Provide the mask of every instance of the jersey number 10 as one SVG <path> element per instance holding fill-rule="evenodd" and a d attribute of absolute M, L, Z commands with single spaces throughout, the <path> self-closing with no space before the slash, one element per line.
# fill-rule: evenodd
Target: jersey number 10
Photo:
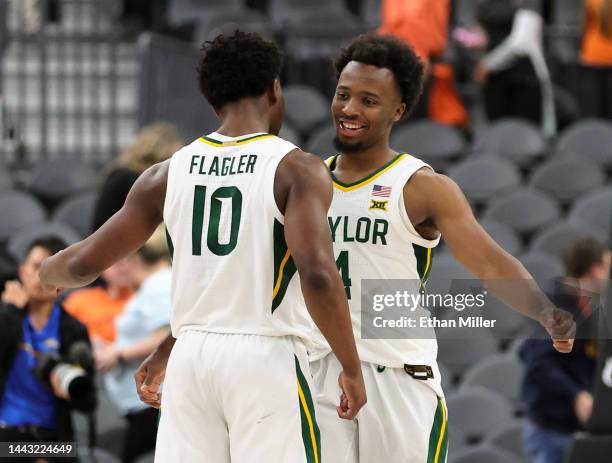
<path fill-rule="evenodd" d="M 212 194 L 210 198 L 209 214 L 206 241 L 208 249 L 214 254 L 220 256 L 225 256 L 232 252 L 236 246 L 238 237 L 242 210 L 242 194 L 238 188 L 231 186 L 217 188 Z M 194 193 L 192 228 L 192 254 L 200 257 L 202 250 L 202 239 L 204 224 L 204 216 L 206 201 L 206 186 L 196 185 Z M 220 243 L 219 235 L 222 209 L 223 204 L 222 199 L 227 199 L 231 200 L 231 227 L 229 239 L 228 243 Z"/>

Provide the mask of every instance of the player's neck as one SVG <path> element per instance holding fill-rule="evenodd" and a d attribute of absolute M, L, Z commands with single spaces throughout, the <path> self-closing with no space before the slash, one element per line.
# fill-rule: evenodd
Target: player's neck
<path fill-rule="evenodd" d="M 261 105 L 256 101 L 248 100 L 242 101 L 243 100 L 226 105 L 220 112 L 222 123 L 216 133 L 230 137 L 237 137 L 254 133 L 268 132 L 270 129 L 270 124 Z"/>
<path fill-rule="evenodd" d="M 383 166 L 392 160 L 397 156 L 397 152 L 391 149 L 387 140 L 363 150 L 346 154 L 342 153 L 338 163 L 343 171 L 359 173 L 369 173 Z"/>

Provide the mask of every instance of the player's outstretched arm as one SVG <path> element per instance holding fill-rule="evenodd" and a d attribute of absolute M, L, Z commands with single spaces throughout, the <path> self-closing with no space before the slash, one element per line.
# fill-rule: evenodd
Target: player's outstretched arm
<path fill-rule="evenodd" d="M 123 207 L 92 235 L 49 258 L 43 263 L 40 273 L 41 282 L 48 289 L 84 286 L 95 280 L 103 271 L 118 261 L 139 249 L 149 238 L 163 219 L 163 207 L 165 196 L 169 161 L 165 161 L 146 170 L 137 180 L 130 191 Z"/>
<path fill-rule="evenodd" d="M 346 397 L 338 411 L 342 418 L 352 419 L 366 400 L 360 364 L 356 348 L 345 290 L 338 272 L 333 253 L 331 234 L 327 216 L 333 194 L 331 181 L 328 170 L 319 157 L 296 150 L 284 158 L 277 170 L 275 182 L 275 194 L 280 210 L 284 212 L 285 237 L 299 273 L 303 293 L 307 307 L 314 321 L 327 340 L 343 368 L 343 374 L 340 379 L 341 385 Z"/>
<path fill-rule="evenodd" d="M 539 322 L 551 335 L 556 349 L 561 352 L 571 351 L 575 334 L 575 324 L 570 313 L 556 308 L 535 282 L 533 278 L 518 260 L 501 248 L 476 221 L 468 202 L 460 188 L 448 177 L 422 169 L 413 176 L 406 188 L 412 198 L 423 198 L 424 203 L 421 210 L 414 210 L 409 213 L 432 221 L 444 238 L 445 242 L 459 262 L 485 283 L 495 296 L 516 310 Z M 411 204 L 407 199 L 406 204 Z"/>

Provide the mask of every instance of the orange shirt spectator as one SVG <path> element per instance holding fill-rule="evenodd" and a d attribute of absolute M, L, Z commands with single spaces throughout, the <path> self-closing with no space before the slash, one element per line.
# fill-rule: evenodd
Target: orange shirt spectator
<path fill-rule="evenodd" d="M 102 276 L 107 284 L 106 288 L 98 287 L 82 289 L 69 295 L 64 302 L 65 310 L 85 325 L 94 344 L 99 343 L 113 343 L 116 337 L 115 320 L 123 311 L 127 303 L 132 296 L 135 285 L 135 279 L 134 266 L 130 259 L 123 259 L 105 271 Z"/>
<path fill-rule="evenodd" d="M 115 320 L 123 311 L 126 304 L 132 296 L 132 292 L 128 291 L 121 294 L 116 298 L 111 297 L 105 288 L 99 287 L 94 287 L 77 291 L 68 296 L 64 303 L 65 310 L 81 322 L 87 327 L 90 336 L 93 341 L 100 340 L 110 343 L 114 342 L 116 336 L 115 325 Z"/>
<path fill-rule="evenodd" d="M 585 0 L 585 23 L 581 54 L 581 58 L 582 64 L 590 66 L 598 66 L 607 67 L 612 66 L 612 1 L 608 0 Z"/>
<path fill-rule="evenodd" d="M 440 56 L 444 53 L 447 43 L 450 8 L 449 0 L 384 0 L 382 8 L 382 23 L 378 33 L 394 35 L 412 45 L 416 53 L 427 62 L 431 57 Z"/>

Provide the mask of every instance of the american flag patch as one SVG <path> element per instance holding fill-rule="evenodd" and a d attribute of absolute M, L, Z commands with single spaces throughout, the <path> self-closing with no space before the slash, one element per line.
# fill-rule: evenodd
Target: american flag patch
<path fill-rule="evenodd" d="M 391 191 L 391 187 L 378 185 L 374 185 L 372 191 L 372 196 L 385 197 L 390 197 Z"/>

